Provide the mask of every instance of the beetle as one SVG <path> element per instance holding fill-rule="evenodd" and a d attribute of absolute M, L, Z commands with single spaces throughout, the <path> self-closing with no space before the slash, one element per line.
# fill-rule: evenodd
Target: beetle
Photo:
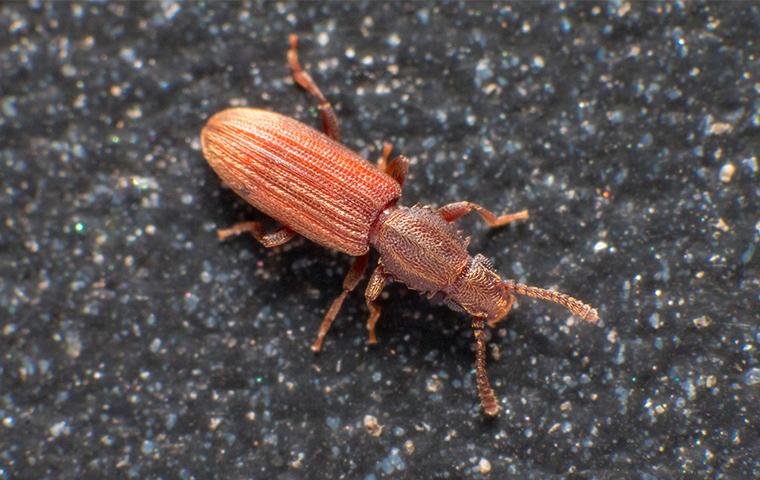
<path fill-rule="evenodd" d="M 294 81 L 316 99 L 324 133 L 284 115 L 255 108 L 230 108 L 212 115 L 201 132 L 202 151 L 210 166 L 232 190 L 254 207 L 281 224 L 275 231 L 265 232 L 259 222 L 242 222 L 216 232 L 221 240 L 246 232 L 268 248 L 281 245 L 300 235 L 318 244 L 355 257 L 344 279 L 342 291 L 326 312 L 311 350 L 318 352 L 347 295 L 356 288 L 368 266 L 371 247 L 378 252 L 379 258 L 366 288 L 368 344 L 377 343 L 375 329 L 381 310 L 377 300 L 387 282 L 398 281 L 421 294 L 442 299 L 448 307 L 470 315 L 475 343 L 476 383 L 482 409 L 487 416 L 496 416 L 501 408 L 486 373 L 486 326 L 493 327 L 507 315 L 518 295 L 556 302 L 586 321 L 595 322 L 600 318 L 594 308 L 566 294 L 501 279 L 487 259 L 480 254 L 472 256 L 467 251 L 468 241 L 452 223 L 469 212 L 476 211 L 490 228 L 528 219 L 528 210 L 498 216 L 476 203 L 459 201 L 436 208 L 429 206 L 404 206 L 399 203 L 402 187 L 409 168 L 409 160 L 401 154 L 389 161 L 392 146 L 385 143 L 381 158 L 373 165 L 340 142 L 339 123 L 334 109 L 312 78 L 300 65 L 297 52 L 297 35 L 291 35 L 287 57 Z"/>

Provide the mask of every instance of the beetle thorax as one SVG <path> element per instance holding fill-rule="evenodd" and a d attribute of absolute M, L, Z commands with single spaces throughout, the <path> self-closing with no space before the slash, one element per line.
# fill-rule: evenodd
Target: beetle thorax
<path fill-rule="evenodd" d="M 430 294 L 444 292 L 456 282 L 468 263 L 467 242 L 456 228 L 445 220 L 434 210 L 429 207 L 416 207 L 394 207 L 383 212 L 377 222 L 370 236 L 370 241 L 380 254 L 384 271 L 396 281 L 402 282 L 411 289 Z"/>
<path fill-rule="evenodd" d="M 438 212 L 429 207 L 392 207 L 381 214 L 370 235 L 370 241 L 380 254 L 384 272 L 394 280 L 404 283 L 408 288 L 433 296 L 440 293 L 447 305 L 456 310 L 464 311 L 472 315 L 486 318 L 491 322 L 496 322 L 505 316 L 511 307 L 513 299 L 505 289 L 503 283 L 486 258 L 481 255 L 471 257 L 467 251 L 468 240 L 453 225 L 442 218 Z"/>

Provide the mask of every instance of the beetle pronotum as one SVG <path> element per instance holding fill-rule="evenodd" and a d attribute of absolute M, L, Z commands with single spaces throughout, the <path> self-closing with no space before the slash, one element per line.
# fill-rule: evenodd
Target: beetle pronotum
<path fill-rule="evenodd" d="M 566 294 L 501 279 L 483 255 L 469 256 L 467 241 L 452 223 L 474 209 L 491 228 L 529 218 L 526 210 L 498 216 L 480 205 L 464 200 L 439 207 L 400 205 L 401 189 L 408 170 L 409 160 L 401 154 L 388 163 L 392 147 L 386 143 L 376 167 L 340 143 L 339 124 L 333 108 L 309 74 L 301 68 L 297 54 L 297 36 L 291 35 L 287 57 L 295 81 L 317 100 L 324 134 L 287 116 L 252 108 L 230 108 L 211 116 L 201 134 L 201 144 L 205 158 L 224 182 L 246 201 L 281 224 L 276 231 L 265 233 L 259 222 L 243 222 L 217 232 L 221 240 L 247 231 L 266 247 L 277 247 L 300 235 L 321 245 L 356 257 L 343 282 L 343 289 L 325 314 L 312 348 L 317 353 L 322 347 L 325 336 L 348 294 L 356 288 L 368 265 L 370 246 L 377 250 L 379 258 L 365 292 L 369 316 L 367 323 L 370 344 L 376 343 L 375 327 L 381 311 L 377 301 L 387 281 L 397 281 L 429 297 L 437 295 L 452 309 L 471 315 L 475 341 L 477 388 L 484 414 L 496 416 L 500 408 L 487 376 L 485 326 L 493 326 L 507 315 L 517 294 L 558 303 L 580 318 L 594 323 L 598 318 L 597 310 Z"/>

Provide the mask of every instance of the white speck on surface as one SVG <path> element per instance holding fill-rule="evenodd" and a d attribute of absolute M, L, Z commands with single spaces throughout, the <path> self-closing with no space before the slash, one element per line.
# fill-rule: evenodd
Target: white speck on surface
<path fill-rule="evenodd" d="M 69 357 L 74 359 L 79 357 L 81 353 L 82 348 L 82 344 L 80 336 L 78 332 L 69 330 L 65 334 L 66 353 Z"/>
<path fill-rule="evenodd" d="M 17 114 L 17 110 L 15 105 L 16 101 L 16 97 L 12 96 L 9 96 L 2 99 L 2 112 L 5 116 L 10 117 L 15 117 Z"/>
<path fill-rule="evenodd" d="M 209 428 L 211 431 L 215 431 L 219 426 L 222 422 L 222 418 L 218 417 L 212 417 L 209 422 Z"/>
<path fill-rule="evenodd" d="M 58 437 L 62 434 L 66 432 L 67 428 L 67 426 L 66 421 L 62 421 L 54 424 L 49 428 L 49 431 L 52 436 L 57 438 Z"/>
<path fill-rule="evenodd" d="M 760 368 L 752 368 L 746 372 L 744 376 L 744 380 L 745 384 L 752 386 L 752 385 L 756 385 L 760 384 Z"/>
<path fill-rule="evenodd" d="M 426 389 L 428 392 L 435 393 L 440 391 L 443 387 L 443 383 L 437 375 L 433 375 L 433 376 L 426 380 Z"/>
<path fill-rule="evenodd" d="M 365 415 L 363 419 L 363 425 L 366 430 L 371 436 L 375 437 L 379 437 L 382 433 L 384 427 L 379 424 L 378 420 L 375 416 L 371 415 Z"/>
<path fill-rule="evenodd" d="M 126 112 L 128 118 L 133 119 L 138 119 L 142 117 L 142 111 L 139 105 L 134 105 L 130 107 L 129 107 Z"/>
<path fill-rule="evenodd" d="M 718 122 L 710 125 L 709 133 L 715 135 L 720 135 L 727 132 L 730 132 L 733 128 L 731 124 L 723 122 Z"/>
<path fill-rule="evenodd" d="M 26 20 L 21 18 L 15 20 L 11 23 L 9 27 L 8 32 L 14 34 L 26 28 L 28 24 Z"/>
<path fill-rule="evenodd" d="M 733 129 L 733 125 L 729 123 L 725 122 L 715 122 L 713 115 L 707 114 L 704 118 L 702 122 L 703 126 L 703 130 L 705 135 L 720 135 L 731 132 Z"/>
<path fill-rule="evenodd" d="M 295 459 L 289 463 L 290 466 L 295 469 L 300 469 L 303 465 L 303 461 L 306 455 L 302 452 L 298 452 Z"/>
<path fill-rule="evenodd" d="M 148 439 L 144 440 L 141 447 L 141 451 L 143 454 L 150 455 L 154 450 L 154 443 Z"/>
<path fill-rule="evenodd" d="M 174 2 L 166 1 L 160 2 L 164 17 L 167 19 L 173 19 L 180 10 L 181 8 L 179 4 Z"/>
<path fill-rule="evenodd" d="M 721 182 L 726 183 L 730 182 L 736 170 L 735 166 L 730 162 L 723 165 L 720 170 L 719 175 Z"/>
<path fill-rule="evenodd" d="M 730 230 L 730 226 L 727 224 L 723 218 L 719 218 L 717 222 L 714 225 L 716 228 L 724 232 L 728 232 Z"/>
<path fill-rule="evenodd" d="M 475 72 L 475 82 L 478 87 L 486 83 L 486 81 L 493 77 L 493 70 L 491 62 L 489 58 L 485 57 L 479 60 L 476 65 Z"/>
<path fill-rule="evenodd" d="M 391 93 L 391 88 L 386 84 L 381 82 L 376 85 L 375 89 L 375 93 L 378 95 L 385 95 Z"/>
<path fill-rule="evenodd" d="M 480 458 L 479 462 L 477 466 L 477 471 L 482 474 L 485 475 L 490 473 L 492 469 L 492 467 L 491 463 L 488 459 L 484 458 Z"/>
<path fill-rule="evenodd" d="M 185 292 L 183 299 L 185 310 L 188 312 L 193 312 L 196 308 L 200 300 L 196 295 L 191 292 Z"/>
<path fill-rule="evenodd" d="M 407 455 L 411 455 L 415 452 L 416 448 L 413 441 L 411 440 L 406 440 L 404 444 L 405 452 L 406 450 Z"/>
<path fill-rule="evenodd" d="M 704 315 L 693 319 L 693 323 L 696 328 L 704 328 L 708 327 L 711 323 L 711 319 L 708 316 Z"/>

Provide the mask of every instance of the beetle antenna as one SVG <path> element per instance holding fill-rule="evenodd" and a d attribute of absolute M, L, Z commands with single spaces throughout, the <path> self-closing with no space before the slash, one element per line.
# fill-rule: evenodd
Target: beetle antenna
<path fill-rule="evenodd" d="M 511 280 L 507 280 L 503 283 L 509 291 L 519 295 L 550 301 L 559 304 L 563 306 L 573 314 L 584 320 L 595 324 L 599 319 L 597 310 L 585 303 L 569 295 L 551 290 L 535 287 L 515 282 Z"/>

